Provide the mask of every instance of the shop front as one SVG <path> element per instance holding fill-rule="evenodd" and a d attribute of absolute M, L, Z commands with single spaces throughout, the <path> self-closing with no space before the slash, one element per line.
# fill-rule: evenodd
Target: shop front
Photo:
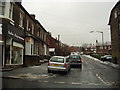
<path fill-rule="evenodd" d="M 10 24 L 6 23 L 8 24 L 4 26 L 3 24 L 4 39 L 5 43 L 4 45 L 5 49 L 4 47 L 5 50 L 4 55 L 5 55 L 4 66 L 10 66 L 19 65 L 23 65 L 24 55 L 24 31 L 23 30 L 19 30 L 19 29 L 15 27 Z"/>

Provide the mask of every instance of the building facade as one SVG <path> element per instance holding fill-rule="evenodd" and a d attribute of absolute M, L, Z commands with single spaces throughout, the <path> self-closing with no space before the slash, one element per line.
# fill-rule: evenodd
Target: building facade
<path fill-rule="evenodd" d="M 0 53 L 2 57 L 1 56 L 1 61 L 2 67 L 9 67 L 29 65 L 34 65 L 38 64 L 40 59 L 43 58 L 44 55 L 49 55 L 48 44 L 46 43 L 47 41 L 47 37 L 46 37 L 47 32 L 42 26 L 39 22 L 39 21 L 35 19 L 35 15 L 33 15 L 29 14 L 21 4 L 21 2 L 12 2 L 9 0 L 5 1 L 7 2 L 3 1 L 5 2 L 0 1 L 0 49 L 2 52 Z"/>
<path fill-rule="evenodd" d="M 111 42 L 107 42 L 103 44 L 102 43 L 98 43 L 97 41 L 96 46 L 96 53 L 99 54 L 104 54 L 102 55 L 107 54 L 112 54 L 110 53 L 111 47 Z"/>
<path fill-rule="evenodd" d="M 120 1 L 118 1 L 116 5 L 115 5 L 111 11 L 110 18 L 109 17 L 109 22 L 111 33 L 111 37 L 112 51 L 112 56 L 118 61 L 116 62 L 120 64 Z"/>
<path fill-rule="evenodd" d="M 0 2 L 0 8 L 2 9 L 2 13 L 0 13 L 1 14 L 0 16 L 1 24 L 0 22 L 1 34 L 0 32 L 2 39 L 2 64 L 3 68 L 5 66 L 10 66 L 23 65 L 24 55 L 24 29 L 19 26 L 20 25 L 19 20 L 16 19 L 19 17 L 19 14 L 15 15 L 16 11 L 16 4 L 13 2 Z"/>

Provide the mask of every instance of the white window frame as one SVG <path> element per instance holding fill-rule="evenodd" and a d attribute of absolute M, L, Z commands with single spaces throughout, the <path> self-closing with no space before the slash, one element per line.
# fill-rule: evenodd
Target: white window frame
<path fill-rule="evenodd" d="M 32 24 L 32 34 L 34 34 L 34 24 Z"/>
<path fill-rule="evenodd" d="M 114 14 L 114 18 L 118 18 L 117 17 L 118 13 L 117 15 L 117 10 L 115 10 Z"/>
<path fill-rule="evenodd" d="M 30 31 L 29 28 L 29 20 L 27 20 L 26 30 L 29 31 Z"/>
<path fill-rule="evenodd" d="M 100 49 L 103 50 L 103 46 L 100 46 Z"/>
<path fill-rule="evenodd" d="M 14 3 L 10 2 L 9 13 L 9 18 L 12 19 L 13 19 L 13 4 Z"/>
<path fill-rule="evenodd" d="M 1 5 L 0 3 L 0 7 L 2 11 L 1 10 L 2 13 L 0 15 L 5 15 L 5 2 L 0 1 Z M 3 3 L 4 3 L 4 4 L 3 5 Z"/>
<path fill-rule="evenodd" d="M 37 30 L 37 36 L 41 35 L 40 34 L 39 30 L 38 32 Z"/>
<path fill-rule="evenodd" d="M 19 25 L 21 27 L 23 27 L 23 12 L 21 10 L 20 14 Z"/>

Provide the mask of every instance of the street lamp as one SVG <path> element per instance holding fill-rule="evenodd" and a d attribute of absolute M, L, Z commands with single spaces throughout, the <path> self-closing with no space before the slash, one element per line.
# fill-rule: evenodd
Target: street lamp
<path fill-rule="evenodd" d="M 90 33 L 97 32 L 102 34 L 102 45 L 104 48 L 104 43 L 103 32 L 101 31 L 90 31 Z"/>

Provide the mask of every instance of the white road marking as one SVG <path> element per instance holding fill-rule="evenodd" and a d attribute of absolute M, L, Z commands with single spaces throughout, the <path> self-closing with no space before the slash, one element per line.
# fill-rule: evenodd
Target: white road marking
<path fill-rule="evenodd" d="M 53 82 L 59 84 L 64 84 L 66 82 Z"/>
<path fill-rule="evenodd" d="M 88 85 L 98 85 L 100 84 L 92 83 L 88 83 Z"/>
<path fill-rule="evenodd" d="M 78 85 L 83 83 L 81 83 L 71 82 L 73 83 L 71 84 L 77 84 Z"/>
<path fill-rule="evenodd" d="M 98 74 L 96 74 L 97 78 L 105 84 L 108 85 L 110 85 L 104 81 Z"/>
<path fill-rule="evenodd" d="M 48 83 L 50 81 L 44 81 L 42 82 Z"/>
<path fill-rule="evenodd" d="M 42 82 L 40 79 L 38 82 Z"/>

